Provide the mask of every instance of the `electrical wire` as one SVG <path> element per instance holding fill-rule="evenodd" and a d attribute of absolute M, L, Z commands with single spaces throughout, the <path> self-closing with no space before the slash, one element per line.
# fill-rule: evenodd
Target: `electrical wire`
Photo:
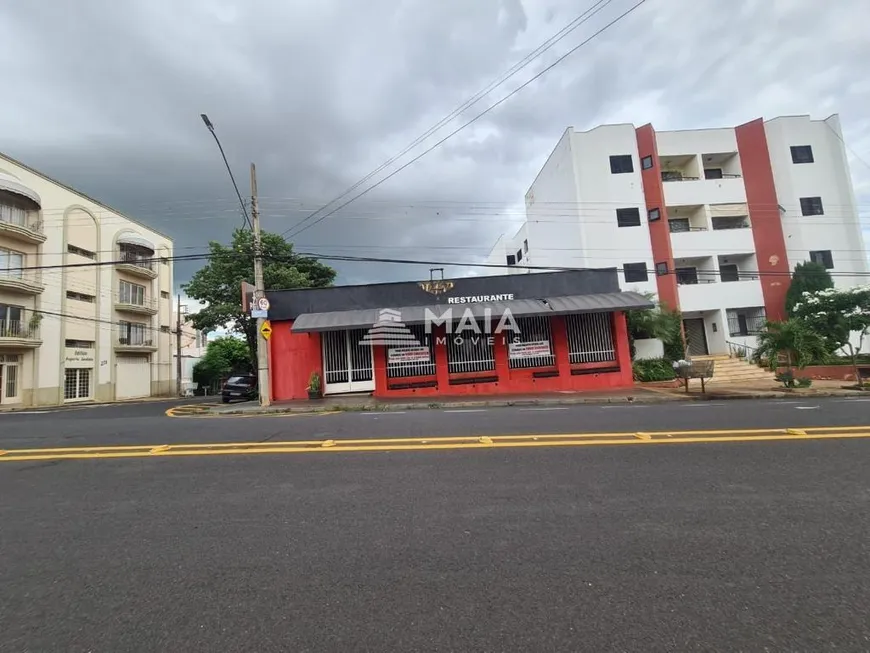
<path fill-rule="evenodd" d="M 290 228 L 281 233 L 282 237 L 291 232 L 289 238 L 294 238 L 303 232 L 312 227 L 376 188 L 435 149 L 458 133 L 463 130 L 500 105 L 565 60 L 565 59 L 608 29 L 622 20 L 646 2 L 648 0 L 641 0 L 566 53 L 505 96 L 485 109 L 442 139 L 382 179 L 329 212 L 323 215 L 300 229 Z"/>

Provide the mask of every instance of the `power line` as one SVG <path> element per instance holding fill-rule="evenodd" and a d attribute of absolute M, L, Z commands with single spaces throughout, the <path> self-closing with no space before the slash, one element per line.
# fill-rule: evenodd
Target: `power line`
<path fill-rule="evenodd" d="M 647 0 L 640 0 L 636 4 L 582 42 L 557 59 L 554 63 L 546 67 L 518 87 L 427 149 L 385 177 L 331 211 L 298 230 L 292 227 L 281 234 L 283 236 L 291 231 L 290 238 L 295 237 L 306 230 L 322 221 L 382 184 L 418 160 L 497 107 L 563 61 L 572 54 L 640 7 Z"/>
<path fill-rule="evenodd" d="M 613 0 L 598 0 L 597 2 L 548 39 L 507 71 L 489 83 L 485 88 L 474 95 L 456 108 L 415 139 L 400 152 L 394 155 L 340 194 L 318 208 L 302 220 L 291 227 L 288 231 L 294 230 L 311 219 L 330 205 L 349 194 L 404 155 L 463 112 L 474 105 L 496 88 L 500 86 L 560 41 L 599 11 L 608 5 Z"/>

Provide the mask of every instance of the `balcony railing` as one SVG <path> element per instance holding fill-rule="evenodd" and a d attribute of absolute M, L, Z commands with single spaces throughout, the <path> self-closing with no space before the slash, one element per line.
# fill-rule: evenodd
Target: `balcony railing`
<path fill-rule="evenodd" d="M 122 347 L 154 347 L 154 341 L 149 338 L 138 337 L 134 335 L 135 336 L 120 336 L 118 339 L 117 344 Z"/>
<path fill-rule="evenodd" d="M 663 182 L 682 181 L 696 181 L 701 179 L 700 177 L 692 176 L 688 176 L 679 171 L 662 171 L 661 176 Z"/>
<path fill-rule="evenodd" d="M 139 298 L 133 297 L 119 293 L 117 293 L 115 297 L 115 303 L 134 309 L 140 309 L 146 311 L 157 311 L 157 303 L 155 299 L 151 298 Z"/>
<path fill-rule="evenodd" d="M 693 276 L 689 274 L 681 275 L 677 273 L 677 285 L 693 285 L 702 284 L 725 283 L 744 281 L 758 280 L 760 276 L 756 273 L 745 272 L 731 273 L 709 272 L 698 271 L 697 276 Z"/>
<path fill-rule="evenodd" d="M 7 338 L 29 340 L 39 340 L 39 323 L 34 321 L 28 322 L 17 320 L 5 320 L 0 322 L 0 338 Z"/>
<path fill-rule="evenodd" d="M 151 271 L 154 269 L 154 264 L 153 257 L 148 257 L 132 252 L 122 250 L 119 254 L 117 261 L 120 264 L 127 264 Z"/>

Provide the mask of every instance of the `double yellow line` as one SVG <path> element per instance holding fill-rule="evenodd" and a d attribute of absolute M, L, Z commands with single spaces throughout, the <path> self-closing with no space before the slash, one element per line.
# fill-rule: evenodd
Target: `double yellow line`
<path fill-rule="evenodd" d="M 870 438 L 870 426 L 832 427 L 698 431 L 593 433 L 407 438 L 339 439 L 288 441 L 193 444 L 165 444 L 0 450 L 0 462 L 13 462 L 45 460 L 136 458 L 223 455 L 358 452 L 367 451 L 410 451 L 550 447 L 569 447 L 607 445 L 644 445 L 690 443 L 769 441 L 858 438 Z"/>

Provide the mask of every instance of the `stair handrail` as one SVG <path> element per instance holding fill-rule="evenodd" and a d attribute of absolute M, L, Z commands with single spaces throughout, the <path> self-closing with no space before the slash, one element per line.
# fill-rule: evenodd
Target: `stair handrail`
<path fill-rule="evenodd" d="M 745 360 L 751 360 L 756 349 L 758 348 L 742 343 L 726 340 L 726 345 L 728 346 L 730 358 L 741 358 Z"/>

